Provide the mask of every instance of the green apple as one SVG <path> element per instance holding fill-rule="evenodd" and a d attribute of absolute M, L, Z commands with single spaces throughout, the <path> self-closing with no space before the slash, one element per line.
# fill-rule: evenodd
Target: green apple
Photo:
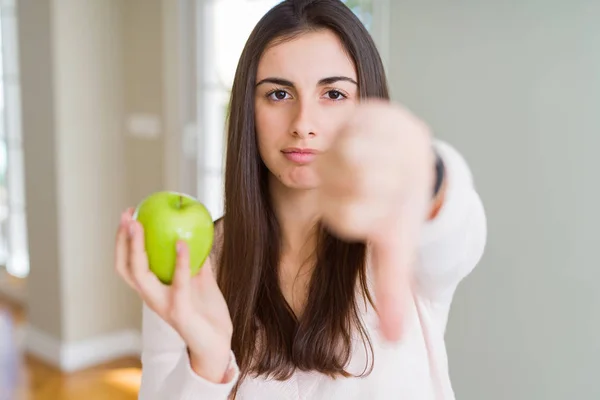
<path fill-rule="evenodd" d="M 181 193 L 170 191 L 162 191 L 151 194 L 140 203 L 134 213 L 133 218 L 138 220 L 144 228 L 145 240 L 145 246 L 150 270 L 165 284 L 171 284 L 176 264 L 176 242 L 181 239 L 187 243 L 189 250 L 190 274 L 194 275 L 199 271 L 209 254 L 213 244 L 214 234 L 214 225 L 213 220 L 209 212 L 203 204 L 191 196 Z"/>

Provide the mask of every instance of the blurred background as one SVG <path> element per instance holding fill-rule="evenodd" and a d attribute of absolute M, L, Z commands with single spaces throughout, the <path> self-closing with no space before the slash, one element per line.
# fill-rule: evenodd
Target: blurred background
<path fill-rule="evenodd" d="M 222 212 L 224 117 L 237 60 L 253 25 L 277 0 L 0 0 L 0 399 L 135 399 L 139 383 L 140 301 L 113 273 L 113 243 L 120 212 L 155 190 L 172 189 L 197 195 L 217 218 Z M 600 263 L 597 256 L 600 195 L 598 184 L 600 133 L 600 2 L 593 0 L 529 0 L 515 1 L 465 0 L 453 2 L 405 0 L 347 0 L 348 4 L 371 31 L 384 60 L 393 97 L 426 120 L 439 138 L 450 141 L 469 161 L 488 214 L 489 236 L 487 251 L 478 268 L 461 284 L 455 298 L 447 332 L 450 369 L 458 400 L 600 400 L 597 378 L 600 368 Z"/>

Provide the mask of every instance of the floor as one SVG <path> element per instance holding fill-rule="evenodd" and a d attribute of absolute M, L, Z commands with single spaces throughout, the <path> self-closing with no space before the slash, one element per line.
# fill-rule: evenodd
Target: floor
<path fill-rule="evenodd" d="M 19 346 L 19 328 L 26 319 L 25 313 L 20 308 L 5 300 L 0 299 L 0 400 L 133 400 L 137 399 L 137 391 L 139 387 L 140 373 L 140 364 L 138 359 L 123 359 L 104 365 L 71 374 L 65 374 L 39 360 L 24 354 L 16 350 Z"/>

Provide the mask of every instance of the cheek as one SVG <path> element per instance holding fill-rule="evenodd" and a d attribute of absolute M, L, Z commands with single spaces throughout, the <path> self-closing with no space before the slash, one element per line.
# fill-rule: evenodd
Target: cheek
<path fill-rule="evenodd" d="M 287 122 L 286 114 L 284 110 L 277 110 L 273 107 L 262 104 L 256 104 L 255 109 L 255 119 L 257 140 L 261 157 L 265 160 L 269 158 L 269 155 L 275 150 L 279 151 L 278 146 L 280 146 L 283 138 L 286 136 Z"/>

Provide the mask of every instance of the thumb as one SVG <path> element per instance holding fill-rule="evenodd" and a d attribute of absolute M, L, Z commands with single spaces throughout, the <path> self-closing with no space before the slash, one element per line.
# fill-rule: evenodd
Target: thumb
<path fill-rule="evenodd" d="M 389 239 L 384 243 L 379 243 L 373 246 L 373 272 L 376 308 L 379 318 L 380 330 L 385 339 L 392 341 L 398 341 L 406 329 L 405 324 L 407 320 L 406 315 L 407 309 L 411 295 L 411 269 L 413 249 L 410 242 L 405 233 L 399 232 L 394 240 Z"/>
<path fill-rule="evenodd" d="M 413 281 L 413 268 L 416 260 L 422 219 L 421 205 L 413 201 L 407 201 L 401 208 L 394 226 L 388 230 L 373 242 L 373 263 L 374 285 L 377 311 L 379 315 L 381 332 L 386 339 L 392 341 L 398 340 L 407 329 L 406 324 L 409 320 L 406 315 L 409 311 L 410 298 L 412 297 Z"/>

